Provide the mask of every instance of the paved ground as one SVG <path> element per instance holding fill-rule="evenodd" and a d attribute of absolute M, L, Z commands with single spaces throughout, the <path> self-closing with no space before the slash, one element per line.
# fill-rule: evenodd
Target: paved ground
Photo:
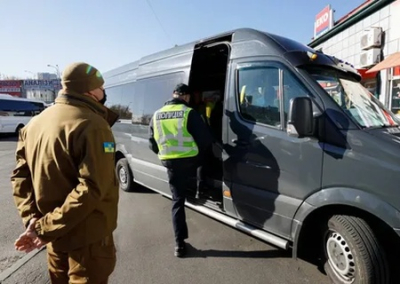
<path fill-rule="evenodd" d="M 127 283 L 131 284 L 166 283 L 182 284 L 193 283 L 199 284 L 206 283 L 280 283 L 291 284 L 306 283 L 319 284 L 330 283 L 325 275 L 320 272 L 315 266 L 300 260 L 296 261 L 290 258 L 290 253 L 277 249 L 191 210 L 187 209 L 187 217 L 190 233 L 190 255 L 183 259 L 178 259 L 173 256 L 173 242 L 169 200 L 144 189 L 139 193 L 121 193 L 119 208 L 119 219 L 118 228 L 115 234 L 118 253 L 118 261 L 116 269 L 109 283 L 123 284 Z M 0 138 L 0 209 L 2 220 L 0 224 L 0 280 L 9 267 L 18 265 L 18 260 L 25 255 L 15 251 L 13 247 L 14 240 L 23 230 L 22 225 L 14 206 L 12 198 L 9 176 L 14 164 L 14 153 L 16 144 L 12 138 Z M 38 283 L 49 283 L 45 264 L 47 251 L 43 250 L 30 259 L 1 283 L 7 284 Z"/>

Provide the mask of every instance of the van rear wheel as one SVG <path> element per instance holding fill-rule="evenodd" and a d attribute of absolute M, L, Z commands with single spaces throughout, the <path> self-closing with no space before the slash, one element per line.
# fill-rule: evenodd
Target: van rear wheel
<path fill-rule="evenodd" d="M 384 284 L 389 283 L 389 274 L 386 256 L 384 250 L 380 245 L 370 226 L 362 219 L 357 217 L 344 215 L 334 215 L 328 220 L 327 225 L 324 231 L 324 235 L 325 271 L 335 284 Z"/>
<path fill-rule="evenodd" d="M 135 190 L 136 185 L 134 182 L 133 178 L 133 174 L 129 166 L 128 162 L 126 158 L 122 158 L 117 161 L 116 166 L 116 172 L 119 182 L 119 188 L 124 191 L 126 192 L 130 192 Z"/>

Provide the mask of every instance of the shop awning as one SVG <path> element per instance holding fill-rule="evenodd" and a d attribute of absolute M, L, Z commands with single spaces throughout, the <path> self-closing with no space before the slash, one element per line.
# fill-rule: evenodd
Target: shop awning
<path fill-rule="evenodd" d="M 398 66 L 400 66 L 400 51 L 389 56 L 381 62 L 373 67 L 366 72 L 368 73 L 380 71 L 386 69 L 392 68 Z"/>
<path fill-rule="evenodd" d="M 360 74 L 361 75 L 363 80 L 372 79 L 374 79 L 376 76 L 377 72 L 369 72 L 368 73 L 369 69 L 357 69 L 357 70 Z"/>

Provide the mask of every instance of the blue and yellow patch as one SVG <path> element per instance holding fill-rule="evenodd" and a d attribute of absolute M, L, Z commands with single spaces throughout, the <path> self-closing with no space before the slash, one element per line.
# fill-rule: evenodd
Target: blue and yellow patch
<path fill-rule="evenodd" d="M 115 151 L 115 146 L 114 142 L 104 142 L 103 144 L 103 148 L 105 153 L 114 153 Z"/>

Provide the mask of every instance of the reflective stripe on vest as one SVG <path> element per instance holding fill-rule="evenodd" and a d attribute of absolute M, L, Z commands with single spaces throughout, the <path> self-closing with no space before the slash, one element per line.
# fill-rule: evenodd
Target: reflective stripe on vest
<path fill-rule="evenodd" d="M 198 148 L 196 143 L 193 138 L 187 130 L 186 125 L 187 118 L 191 108 L 187 107 L 184 105 L 167 105 L 155 112 L 153 119 L 153 126 L 155 131 L 154 136 L 159 148 L 159 158 L 164 160 L 169 159 L 192 157 L 198 155 Z M 173 133 L 164 133 L 167 131 Z"/>

